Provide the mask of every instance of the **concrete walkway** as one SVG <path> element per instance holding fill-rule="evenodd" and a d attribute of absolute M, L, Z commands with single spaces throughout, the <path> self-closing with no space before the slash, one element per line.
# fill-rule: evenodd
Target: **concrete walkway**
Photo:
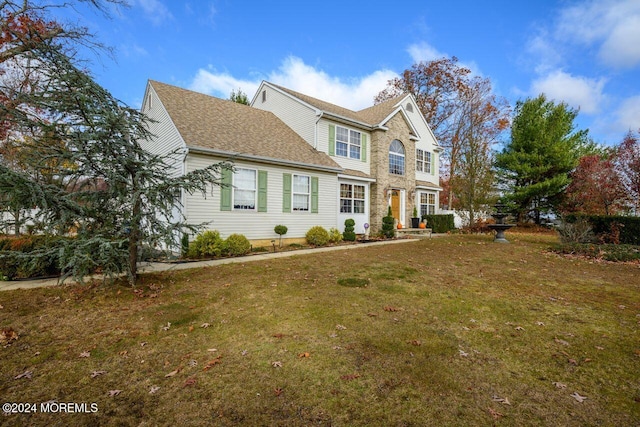
<path fill-rule="evenodd" d="M 325 252 L 343 250 L 350 250 L 382 245 L 399 244 L 411 242 L 415 242 L 419 239 L 401 239 L 395 240 L 373 242 L 365 244 L 359 244 L 296 250 L 271 253 L 262 253 L 239 257 L 235 257 L 204 261 L 177 263 L 147 262 L 139 264 L 139 273 L 157 272 L 215 266 L 233 263 L 243 263 L 310 254 L 315 254 Z M 71 278 L 61 284 L 58 278 L 52 278 L 50 279 L 24 280 L 16 281 L 0 281 L 0 291 L 58 286 L 62 286 L 66 284 L 73 284 L 75 283 Z M 434 234 L 433 237 L 438 236 Z"/>

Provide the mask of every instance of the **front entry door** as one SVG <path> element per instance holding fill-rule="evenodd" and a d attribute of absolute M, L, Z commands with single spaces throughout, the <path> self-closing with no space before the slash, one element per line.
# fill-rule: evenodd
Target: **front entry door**
<path fill-rule="evenodd" d="M 392 190 L 391 197 L 391 205 L 392 215 L 399 223 L 400 221 L 400 191 L 398 190 Z"/>

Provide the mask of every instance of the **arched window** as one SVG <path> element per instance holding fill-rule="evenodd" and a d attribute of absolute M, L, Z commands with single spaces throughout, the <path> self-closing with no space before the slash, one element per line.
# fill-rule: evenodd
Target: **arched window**
<path fill-rule="evenodd" d="M 403 144 L 398 140 L 393 140 L 390 146 L 389 151 L 389 174 L 404 175 L 405 171 L 405 150 Z"/>

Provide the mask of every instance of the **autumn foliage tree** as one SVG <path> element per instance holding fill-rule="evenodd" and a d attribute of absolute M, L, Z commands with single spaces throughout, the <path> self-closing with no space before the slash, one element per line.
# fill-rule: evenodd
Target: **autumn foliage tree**
<path fill-rule="evenodd" d="M 625 192 L 629 200 L 630 207 L 635 215 L 640 215 L 640 131 L 628 133 L 618 148 L 616 154 L 616 169 Z"/>
<path fill-rule="evenodd" d="M 564 200 L 561 206 L 564 212 L 579 213 L 598 215 L 612 215 L 620 213 L 626 205 L 627 195 L 615 167 L 615 163 L 611 156 L 595 154 L 581 157 L 578 165 L 570 175 L 571 181 L 564 194 Z"/>

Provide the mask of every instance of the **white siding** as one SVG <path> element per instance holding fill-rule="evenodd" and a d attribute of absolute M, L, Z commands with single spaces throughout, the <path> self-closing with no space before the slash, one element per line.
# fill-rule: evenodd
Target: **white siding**
<path fill-rule="evenodd" d="M 321 119 L 318 124 L 318 145 L 317 150 L 329 154 L 329 125 L 332 124 L 357 131 L 366 136 L 367 141 L 366 146 L 366 161 L 359 160 L 338 156 L 331 156 L 331 158 L 343 168 L 355 170 L 362 172 L 366 174 L 370 174 L 371 144 L 371 134 L 360 129 L 329 121 L 325 119 Z"/>
<path fill-rule="evenodd" d="M 192 224 L 211 222 L 206 228 L 219 231 L 223 239 L 234 233 L 244 234 L 248 239 L 274 239 L 278 237 L 273 230 L 275 226 L 281 224 L 288 227 L 286 238 L 302 238 L 311 227 L 319 225 L 327 229 L 337 226 L 337 214 L 339 210 L 336 195 L 339 188 L 337 175 L 324 172 L 297 169 L 257 163 L 243 162 L 236 162 L 234 166 L 267 171 L 267 212 L 247 211 L 220 211 L 220 188 L 215 186 L 207 191 L 206 198 L 200 194 L 186 195 L 185 202 L 188 222 Z M 319 178 L 318 213 L 302 212 L 283 213 L 283 177 L 285 173 L 306 175 Z M 187 171 L 203 168 L 222 159 L 203 155 L 189 154 L 187 161 Z"/>
<path fill-rule="evenodd" d="M 143 141 L 141 145 L 145 150 L 158 155 L 166 155 L 178 149 L 185 149 L 185 144 L 183 140 L 157 95 L 151 86 L 148 84 L 146 98 L 143 103 L 142 112 L 152 120 L 147 126 L 152 135 L 150 141 Z M 171 166 L 167 171 L 170 176 L 175 177 L 179 176 L 184 173 L 183 168 L 183 161 L 184 155 L 176 155 L 167 159 Z"/>
<path fill-rule="evenodd" d="M 257 95 L 255 102 L 252 106 L 256 108 L 269 111 L 273 113 L 312 146 L 315 144 L 315 123 L 317 119 L 314 110 L 284 94 L 263 84 L 260 91 Z M 263 102 L 262 90 L 266 90 L 266 101 Z"/>
<path fill-rule="evenodd" d="M 418 105 L 409 100 L 405 100 L 403 106 L 408 117 L 418 133 L 420 137 L 420 139 L 416 141 L 416 149 L 421 149 L 431 153 L 432 157 L 432 161 L 435 161 L 435 170 L 434 174 L 416 171 L 416 179 L 418 180 L 431 182 L 437 185 L 439 182 L 439 156 L 434 150 L 438 147 L 432 132 L 423 118 L 422 118 Z M 406 104 L 410 102 L 413 104 L 413 112 L 409 112 L 406 108 Z M 415 170 L 415 165 L 412 166 Z"/>

